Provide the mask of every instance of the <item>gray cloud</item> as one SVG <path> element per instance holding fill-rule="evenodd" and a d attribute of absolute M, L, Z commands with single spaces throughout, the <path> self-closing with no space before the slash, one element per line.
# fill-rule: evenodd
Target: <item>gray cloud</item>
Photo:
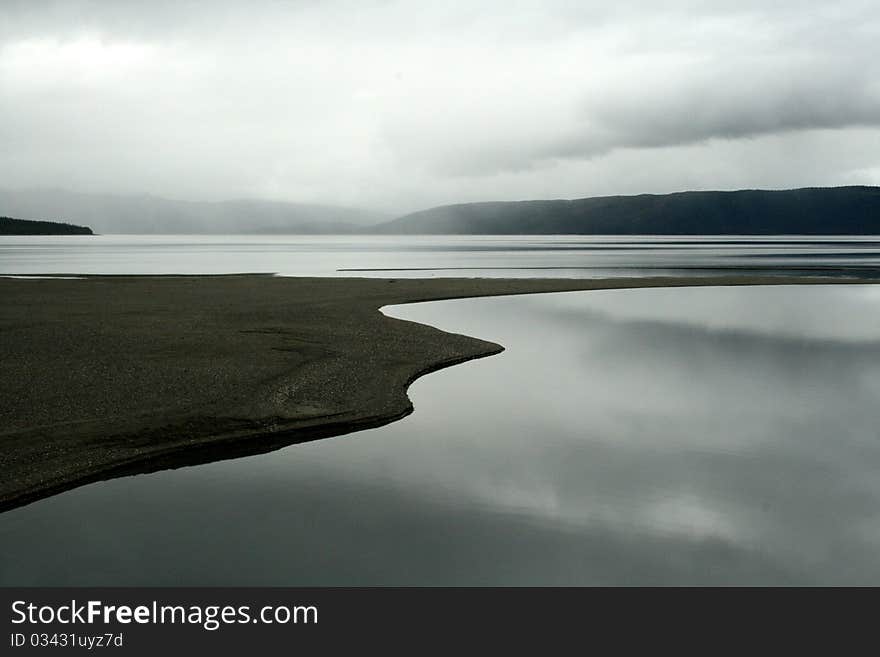
<path fill-rule="evenodd" d="M 646 3 L 544 2 L 467 3 L 262 1 L 254 3 L 171 1 L 8 0 L 0 7 L 0 172 L 6 186 L 60 186 L 83 191 L 145 192 L 197 199 L 255 196 L 400 209 L 469 199 L 578 196 L 682 189 L 880 182 L 880 12 L 875 3 L 850 0 L 838 3 L 673 1 L 660 8 Z"/>
<path fill-rule="evenodd" d="M 460 175 L 487 174 L 505 170 L 532 169 L 555 158 L 593 158 L 621 148 L 658 148 L 808 130 L 880 126 L 880 12 L 853 11 L 849 21 L 827 18 L 817 13 L 811 22 L 784 12 L 775 17 L 751 12 L 742 6 L 743 13 L 684 18 L 652 17 L 627 23 L 624 37 L 618 24 L 607 25 L 603 47 L 590 49 L 588 40 L 573 45 L 558 66 L 528 78 L 530 61 L 517 62 L 516 86 L 490 89 L 502 99 L 498 107 L 485 105 L 486 113 L 455 111 L 439 118 L 430 111 L 408 124 L 404 117 L 396 117 L 388 132 L 396 150 L 403 151 L 415 144 L 420 157 L 441 172 Z M 542 76 L 547 72 L 565 82 L 554 89 Z M 478 148 L 466 146 L 455 135 L 473 135 Z M 579 62 L 580 68 L 564 70 L 563 65 Z M 520 87 L 523 76 L 535 84 Z"/>

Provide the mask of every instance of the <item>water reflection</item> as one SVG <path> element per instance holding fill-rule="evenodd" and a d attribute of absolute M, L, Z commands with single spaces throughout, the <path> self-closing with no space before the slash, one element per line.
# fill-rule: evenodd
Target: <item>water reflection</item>
<path fill-rule="evenodd" d="M 368 276 L 421 277 L 441 276 L 522 277 L 596 277 L 618 275 L 662 274 L 686 269 L 691 275 L 708 274 L 721 268 L 781 273 L 842 269 L 853 275 L 873 275 L 880 264 L 880 243 L 874 237 L 854 236 L 785 237 L 663 236 L 436 236 L 156 235 L 101 235 L 97 236 L 0 236 L 0 274 L 78 273 L 83 274 L 207 274 L 253 272 L 277 272 L 283 275 L 308 276 Z"/>
<path fill-rule="evenodd" d="M 501 342 L 509 349 L 500 356 L 466 364 L 420 379 L 411 390 L 417 413 L 388 427 L 290 448 L 272 454 L 93 485 L 0 515 L 0 583 L 38 584 L 487 584 L 880 583 L 880 437 L 878 433 L 880 382 L 880 299 L 872 288 L 831 286 L 607 291 L 446 302 L 395 307 L 390 314 Z"/>

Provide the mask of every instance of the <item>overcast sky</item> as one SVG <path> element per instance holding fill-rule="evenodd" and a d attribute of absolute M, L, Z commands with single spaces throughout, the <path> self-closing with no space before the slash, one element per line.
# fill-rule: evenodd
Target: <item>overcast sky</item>
<path fill-rule="evenodd" d="M 146 193 L 193 200 L 255 197 L 371 207 L 401 212 L 444 203 L 473 200 L 574 197 L 694 189 L 775 188 L 813 185 L 880 184 L 880 4 L 877 0 L 825 2 L 773 0 L 629 2 L 483 0 L 460 2 L 205 0 L 0 0 L 0 185 L 11 188 L 49 186 L 89 192 Z"/>

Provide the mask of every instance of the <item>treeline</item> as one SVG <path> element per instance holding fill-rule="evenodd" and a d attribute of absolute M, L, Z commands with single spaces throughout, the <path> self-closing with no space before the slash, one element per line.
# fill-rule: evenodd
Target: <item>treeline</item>
<path fill-rule="evenodd" d="M 93 231 L 88 227 L 59 222 L 28 220 L 17 219 L 9 217 L 0 217 L 0 235 L 92 235 Z"/>

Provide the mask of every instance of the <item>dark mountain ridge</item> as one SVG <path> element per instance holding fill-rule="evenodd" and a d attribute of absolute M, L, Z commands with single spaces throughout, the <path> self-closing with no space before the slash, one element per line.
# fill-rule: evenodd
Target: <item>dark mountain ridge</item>
<path fill-rule="evenodd" d="M 852 186 L 829 188 L 807 188 L 788 190 L 693 191 L 659 195 L 593 197 L 573 200 L 549 200 L 471 203 L 442 206 L 409 214 L 376 227 L 377 232 L 392 234 L 652 234 L 676 235 L 697 234 L 880 234 L 880 187 Z"/>
<path fill-rule="evenodd" d="M 0 235 L 92 235 L 93 231 L 87 227 L 58 222 L 16 219 L 9 217 L 0 217 Z"/>
<path fill-rule="evenodd" d="M 33 216 L 60 216 L 87 224 L 104 233 L 246 233 L 355 234 L 539 234 L 752 235 L 792 234 L 815 235 L 880 235 L 880 187 L 853 186 L 785 190 L 695 191 L 658 195 L 652 194 L 547 200 L 466 203 L 442 206 L 405 215 L 392 221 L 371 225 L 382 216 L 366 211 L 340 207 L 244 200 L 217 202 L 172 201 L 155 197 L 96 196 L 51 190 L 19 192 L 0 191 L 0 211 Z M 53 222 L 4 219 L 1 234 L 91 234 L 90 228 Z"/>

